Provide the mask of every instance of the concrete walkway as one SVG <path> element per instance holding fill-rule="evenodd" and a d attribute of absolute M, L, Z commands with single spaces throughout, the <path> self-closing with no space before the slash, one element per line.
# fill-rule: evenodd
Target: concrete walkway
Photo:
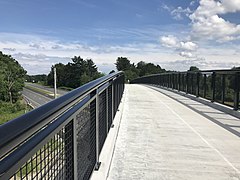
<path fill-rule="evenodd" d="M 154 179 L 164 179 L 168 180 L 173 179 L 179 180 L 180 179 L 197 179 L 202 180 L 211 179 L 215 180 L 230 179 L 240 179 L 240 138 L 235 134 L 217 124 L 205 116 L 182 104 L 167 96 L 160 92 L 148 87 L 140 85 L 127 85 L 125 92 L 125 99 L 120 127 L 117 139 L 108 177 L 109 180 Z M 227 115 L 221 114 L 224 121 L 230 122 L 232 121 L 238 124 L 240 120 Z M 206 112 L 213 112 L 207 106 L 203 106 Z M 187 105 L 195 102 L 191 100 L 187 100 Z M 215 112 L 216 118 L 219 118 L 219 114 Z M 212 113 L 213 118 L 214 118 L 214 113 Z"/>

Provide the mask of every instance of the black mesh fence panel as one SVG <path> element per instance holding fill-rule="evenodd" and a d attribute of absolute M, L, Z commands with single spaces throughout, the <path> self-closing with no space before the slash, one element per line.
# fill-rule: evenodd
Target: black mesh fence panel
<path fill-rule="evenodd" d="M 103 91 L 99 96 L 99 152 L 101 152 L 103 146 L 107 135 L 107 128 L 106 111 L 106 91 Z"/>
<path fill-rule="evenodd" d="M 89 179 L 94 168 L 96 160 L 96 128 L 95 115 L 96 111 L 95 109 L 96 103 L 94 100 L 91 104 L 86 107 L 77 115 L 76 120 L 76 131 L 77 151 L 77 167 L 78 179 L 82 180 Z"/>
<path fill-rule="evenodd" d="M 55 135 L 39 150 L 13 175 L 10 179 L 48 179 L 73 179 L 73 133 L 73 123 L 72 121 L 68 124 Z"/>
<path fill-rule="evenodd" d="M 40 179 L 49 180 L 47 179 L 71 180 L 75 178 L 81 180 L 86 180 L 90 179 L 92 172 L 98 169 L 99 162 L 99 155 L 103 147 L 114 118 L 121 100 L 124 87 L 124 75 L 119 76 L 118 74 L 110 80 L 104 81 L 104 85 L 91 87 L 90 93 L 83 96 L 86 97 L 82 99 L 83 94 L 76 100 L 66 107 L 62 107 L 52 114 L 42 119 L 44 124 L 33 128 L 36 128 L 30 132 L 32 133 L 24 137 L 25 139 L 13 147 L 2 156 L 1 155 L 0 163 L 3 162 L 0 167 L 0 179 L 18 179 L 31 180 Z M 106 88 L 101 93 L 97 95 L 99 88 Z M 13 163 L 9 165 L 4 165 L 9 161 Z M 17 162 L 19 158 L 21 160 Z"/>
<path fill-rule="evenodd" d="M 113 106 L 112 101 L 112 85 L 110 85 L 107 90 L 108 92 L 108 130 L 109 130 L 112 124 L 112 104 Z"/>

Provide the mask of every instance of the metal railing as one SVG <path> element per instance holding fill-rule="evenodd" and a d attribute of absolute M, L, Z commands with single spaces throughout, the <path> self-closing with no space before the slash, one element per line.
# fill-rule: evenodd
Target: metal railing
<path fill-rule="evenodd" d="M 239 110 L 240 103 L 239 100 L 240 78 L 240 70 L 234 69 L 229 70 L 213 70 L 199 71 L 177 72 L 157 74 L 142 77 L 132 80 L 131 83 L 150 84 L 157 85 L 168 88 L 180 91 L 200 97 L 210 100 L 213 102 L 217 102 L 231 107 L 235 110 Z"/>
<path fill-rule="evenodd" d="M 89 179 L 93 171 L 98 169 L 100 165 L 99 158 L 100 153 L 112 123 L 120 102 L 124 89 L 124 75 L 121 71 L 100 78 L 80 87 L 57 99 L 5 124 L 0 126 L 0 179 Z"/>

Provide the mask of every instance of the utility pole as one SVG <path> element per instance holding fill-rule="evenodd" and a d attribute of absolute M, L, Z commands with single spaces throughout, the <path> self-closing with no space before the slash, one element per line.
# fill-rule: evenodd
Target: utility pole
<path fill-rule="evenodd" d="M 57 81 L 56 68 L 54 64 L 53 68 L 54 78 L 54 99 L 58 98 L 57 97 Z"/>

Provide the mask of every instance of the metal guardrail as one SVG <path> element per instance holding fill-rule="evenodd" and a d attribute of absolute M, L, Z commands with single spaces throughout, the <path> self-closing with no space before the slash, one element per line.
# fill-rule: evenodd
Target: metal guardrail
<path fill-rule="evenodd" d="M 239 110 L 240 103 L 239 100 L 240 78 L 240 70 L 234 69 L 229 70 L 213 70 L 199 71 L 177 72 L 157 74 L 142 77 L 132 80 L 131 83 L 153 84 L 172 89 L 180 91 L 200 97 L 210 100 L 212 102 L 217 102 L 231 107 L 235 110 Z"/>
<path fill-rule="evenodd" d="M 124 73 L 118 72 L 102 77 L 76 89 L 61 97 L 46 104 L 20 117 L 0 126 L 0 179 L 89 179 L 94 169 L 96 170 L 100 167 L 99 156 L 102 148 L 118 108 L 124 89 Z"/>

